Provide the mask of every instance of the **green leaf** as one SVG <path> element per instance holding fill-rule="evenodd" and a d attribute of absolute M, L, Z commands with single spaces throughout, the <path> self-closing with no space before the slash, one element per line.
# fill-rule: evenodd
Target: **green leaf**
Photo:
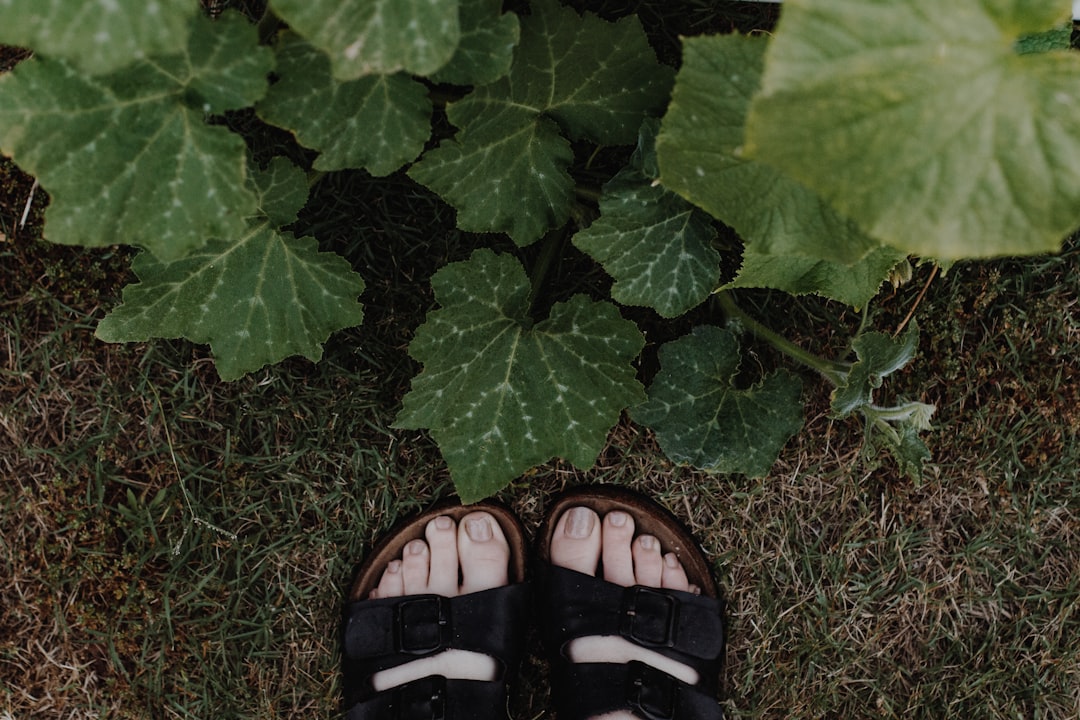
<path fill-rule="evenodd" d="M 269 220 L 275 226 L 279 227 L 290 224 L 296 220 L 299 211 L 306 204 L 310 189 L 305 173 L 285 158 L 277 157 L 272 160 L 268 168 L 264 170 L 256 168 L 250 171 L 249 184 L 258 197 L 259 214 Z"/>
<path fill-rule="evenodd" d="M 703 302 L 719 283 L 719 253 L 711 246 L 716 234 L 709 217 L 670 192 L 652 185 L 637 171 L 623 171 L 606 185 L 600 203 L 601 217 L 572 238 L 575 245 L 598 261 L 615 280 L 611 290 L 612 298 L 623 304 L 651 306 L 664 317 L 676 317 Z"/>
<path fill-rule="evenodd" d="M 461 40 L 455 53 L 448 63 L 431 76 L 435 82 L 463 85 L 480 85 L 490 83 L 504 76 L 510 69 L 514 48 L 519 41 L 520 30 L 518 18 L 512 13 L 501 14 L 502 0 L 460 0 Z"/>
<path fill-rule="evenodd" d="M 851 266 L 794 255 L 775 255 L 758 253 L 754 245 L 747 245 L 744 251 L 742 265 L 736 277 L 723 288 L 774 288 L 796 295 L 815 294 L 841 302 L 856 308 L 863 308 L 877 294 L 883 281 L 897 264 L 906 260 L 903 254 L 886 246 L 871 252 L 867 257 Z"/>
<path fill-rule="evenodd" d="M 270 6 L 293 29 L 329 55 L 335 77 L 346 80 L 374 74 L 391 74 L 402 70 L 419 75 L 430 75 L 447 63 L 454 54 L 461 37 L 458 0 L 271 0 Z"/>
<path fill-rule="evenodd" d="M 217 370 L 223 380 L 231 380 L 297 353 L 315 362 L 322 356 L 322 345 L 335 330 L 360 324 L 363 318 L 362 306 L 355 300 L 365 285 L 344 259 L 331 252 L 319 252 L 314 238 L 295 238 L 291 233 L 274 231 L 272 224 L 266 221 L 254 225 L 237 241 L 213 240 L 181 261 L 160 263 L 147 253 L 138 255 L 131 266 L 141 281 L 124 289 L 123 302 L 100 322 L 95 335 L 106 342 L 124 342 L 183 337 L 197 343 L 208 343 L 214 353 Z"/>
<path fill-rule="evenodd" d="M 602 144 L 629 144 L 635 142 L 644 115 L 662 110 L 670 92 L 673 76 L 671 69 L 658 63 L 637 17 L 632 15 L 611 24 L 587 12 L 582 16 L 552 0 L 537 0 L 532 3 L 532 14 L 523 20 L 521 38 L 509 76 L 484 94 L 494 100 L 526 106 L 555 118 L 573 139 L 585 139 Z"/>
<path fill-rule="evenodd" d="M 522 472 L 558 456 L 583 469 L 591 467 L 622 410 L 645 399 L 630 362 L 642 349 L 644 340 L 633 324 L 621 318 L 615 306 L 579 295 L 552 308 L 550 316 L 534 325 L 528 314 L 530 283 L 517 260 L 485 249 L 476 251 L 469 260 L 444 266 L 432 277 L 432 285 L 441 308 L 430 312 L 410 345 L 408 352 L 424 366 L 405 398 L 394 427 L 429 429 L 441 448 L 462 501 L 472 502 L 498 491 Z"/>
<path fill-rule="evenodd" d="M 1070 51 L 1017 55 L 1017 39 L 1053 27 L 1068 16 L 1068 3 L 1054 0 L 1015 2 L 908 0 L 869 3 L 863 0 L 796 0 L 785 4 L 784 13 L 769 49 L 761 93 L 754 100 L 748 120 L 746 150 L 750 156 L 774 165 L 816 190 L 875 237 L 904 251 L 942 259 L 1057 250 L 1063 237 L 1080 223 L 1080 56 Z"/>
<path fill-rule="evenodd" d="M 923 466 L 925 462 L 931 459 L 931 454 L 923 440 L 919 436 L 918 429 L 909 425 L 903 425 L 897 429 L 895 434 L 889 433 L 875 434 L 876 441 L 884 444 L 904 474 L 917 481 L 921 480 L 923 476 Z"/>
<path fill-rule="evenodd" d="M 660 350 L 661 370 L 650 387 L 648 402 L 631 411 L 635 420 L 653 429 L 664 452 L 673 460 L 711 471 L 759 476 L 766 475 L 788 439 L 802 427 L 801 382 L 798 377 L 784 370 L 774 372 L 752 387 L 740 390 L 734 386 L 741 356 L 738 341 L 732 333 L 716 327 L 705 326 L 695 328 L 691 335 L 666 344 Z"/>
<path fill-rule="evenodd" d="M 657 145 L 661 183 L 735 229 L 756 255 L 796 256 L 843 265 L 858 263 L 881 244 L 865 235 L 854 223 L 836 213 L 825 201 L 802 185 L 768 165 L 743 157 L 744 126 L 752 97 L 759 87 L 767 42 L 765 38 L 729 35 L 683 39 L 684 58 Z"/>
<path fill-rule="evenodd" d="M 245 217 L 255 209 L 255 197 L 245 186 L 247 150 L 242 139 L 222 127 L 207 126 L 204 114 L 252 104 L 263 93 L 273 58 L 268 49 L 258 47 L 256 31 L 240 16 L 231 14 L 216 21 L 198 17 L 192 24 L 188 54 L 143 61 L 115 74 L 91 77 L 58 60 L 36 57 L 19 64 L 13 71 L 0 76 L 0 149 L 37 178 L 53 198 L 46 212 L 46 237 L 53 242 L 93 246 L 125 243 L 144 246 L 162 260 L 177 259 L 212 237 L 236 237 L 245 231 Z"/>
<path fill-rule="evenodd" d="M 184 337 L 194 342 L 210 344 L 220 377 L 228 381 L 297 353 L 317 362 L 322 356 L 322 345 L 333 331 L 362 323 L 362 306 L 354 300 L 364 289 L 363 281 L 338 254 L 318 251 L 315 240 L 277 231 L 275 227 L 293 222 L 306 201 L 309 190 L 305 173 L 284 158 L 274 158 L 266 170 L 253 168 L 247 183 L 258 199 L 258 212 L 252 215 L 248 232 L 238 241 L 211 240 L 200 251 L 172 263 L 160 263 L 144 252 L 131 265 L 141 282 L 125 287 L 122 304 L 101 320 L 95 335 L 108 342 L 144 341 L 156 337 L 169 338 Z"/>
<path fill-rule="evenodd" d="M 217 114 L 250 106 L 263 97 L 268 88 L 267 75 L 274 67 L 274 59 L 270 49 L 258 45 L 258 31 L 239 13 L 229 12 L 214 20 L 199 16 L 191 23 L 187 53 L 153 59 L 148 63 L 169 74 L 178 86 L 183 86 L 182 102 L 189 107 L 208 113 Z M 119 72 L 116 77 L 122 79 L 128 76 Z"/>
<path fill-rule="evenodd" d="M 575 185 L 567 170 L 574 156 L 569 142 L 563 138 L 554 122 L 528 109 L 505 104 L 493 105 L 471 95 L 462 101 L 449 105 L 449 120 L 463 129 L 454 140 L 446 141 L 428 153 L 408 171 L 409 176 L 434 191 L 458 210 L 457 223 L 462 230 L 478 232 L 505 232 L 519 245 L 528 245 L 549 229 L 567 222 Z"/>
<path fill-rule="evenodd" d="M 96 2 L 73 2 L 69 0 L 0 0 L 0 43 L 30 48 L 43 55 L 65 59 L 90 74 L 106 73 L 147 56 L 183 52 L 189 23 L 199 10 L 199 4 L 193 0 L 100 0 Z"/>
<path fill-rule="evenodd" d="M 872 405 L 874 391 L 882 386 L 883 378 L 907 365 L 915 355 L 918 347 L 918 327 L 913 322 L 900 337 L 895 339 L 888 335 L 876 332 L 863 333 L 854 339 L 852 346 L 858 359 L 849 372 L 846 382 L 834 390 L 831 405 L 833 415 L 838 418 L 846 416 L 862 407 Z"/>
<path fill-rule="evenodd" d="M 332 76 L 328 57 L 298 36 L 290 34 L 280 39 L 277 51 L 277 73 L 280 77 L 257 108 L 259 116 L 269 123 L 292 130 L 301 144 L 320 151 L 313 167 L 319 170 L 330 171 L 348 168 L 366 168 L 372 175 L 383 176 L 395 171 L 418 156 L 429 136 L 432 107 L 426 88 L 406 75 L 373 75 L 350 81 L 339 81 Z"/>
<path fill-rule="evenodd" d="M 493 84 L 484 86 L 447 108 L 450 122 L 460 129 L 457 136 L 429 152 L 410 170 L 410 176 L 439 194 L 458 210 L 458 227 L 475 232 L 507 232 L 517 244 L 525 246 L 568 219 L 574 185 L 567 171 L 573 156 L 569 143 L 560 133 L 560 127 L 573 138 L 602 143 L 631 143 L 646 113 L 661 109 L 669 91 L 672 72 L 657 63 L 636 17 L 609 23 L 587 14 L 583 17 L 551 0 L 537 0 L 530 15 L 521 21 L 521 37 L 509 75 Z"/>
<path fill-rule="evenodd" d="M 709 217 L 673 193 L 655 185 L 645 170 L 655 167 L 654 142 L 657 122 L 646 122 L 630 165 L 605 184 L 600 202 L 601 217 L 573 237 L 574 244 L 602 264 L 615 281 L 611 290 L 612 298 L 623 304 L 651 306 L 664 317 L 675 317 L 700 304 L 719 285 L 720 255 L 712 246 L 716 234 Z"/>

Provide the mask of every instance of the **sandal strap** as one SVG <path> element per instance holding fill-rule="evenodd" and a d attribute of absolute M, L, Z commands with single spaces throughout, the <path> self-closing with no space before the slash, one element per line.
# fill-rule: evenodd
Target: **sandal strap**
<path fill-rule="evenodd" d="M 544 568 L 546 586 L 544 606 L 549 615 L 549 638 L 558 650 L 574 638 L 601 635 L 616 635 L 689 665 L 697 671 L 706 687 L 712 686 L 710 679 L 715 677 L 724 646 L 724 628 L 721 603 L 718 599 L 672 590 L 639 586 L 623 587 L 595 577 L 557 566 L 548 565 Z"/>
<path fill-rule="evenodd" d="M 521 656 L 522 630 L 527 622 L 529 595 L 527 583 L 520 583 L 450 598 L 432 594 L 359 601 L 347 605 L 344 632 L 344 649 L 347 657 L 371 666 L 373 672 L 451 648 L 484 653 L 509 664 Z"/>
<path fill-rule="evenodd" d="M 636 660 L 625 664 L 609 663 L 572 663 L 568 661 L 552 664 L 552 685 L 559 688 L 559 694 L 553 695 L 559 720 L 584 720 L 617 710 L 628 710 L 644 720 L 722 720 L 722 709 L 715 697 L 694 686 L 689 685 L 645 663 Z"/>
<path fill-rule="evenodd" d="M 519 583 L 451 598 L 431 594 L 356 601 L 345 607 L 343 680 L 348 720 L 365 720 L 369 718 L 411 720 L 500 717 L 505 713 L 508 680 L 516 672 L 522 656 L 530 602 L 529 583 Z M 436 675 L 377 693 L 371 685 L 371 677 L 377 672 L 440 653 L 447 649 L 469 650 L 493 657 L 500 667 L 496 680 L 487 682 L 446 679 Z M 485 708 L 478 715 L 476 708 Z"/>
<path fill-rule="evenodd" d="M 488 682 L 448 679 L 441 676 L 428 676 L 390 689 L 353 705 L 345 715 L 345 720 L 469 720 L 488 716 L 488 709 L 492 718 L 501 717 L 505 715 L 505 684 L 501 682 Z"/>

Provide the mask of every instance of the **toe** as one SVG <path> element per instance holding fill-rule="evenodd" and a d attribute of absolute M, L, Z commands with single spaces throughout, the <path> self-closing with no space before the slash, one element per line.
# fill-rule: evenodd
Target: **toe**
<path fill-rule="evenodd" d="M 551 562 L 555 565 L 591 575 L 595 574 L 600 560 L 601 534 L 599 518 L 595 512 L 585 507 L 571 507 L 558 520 L 551 539 L 550 548 Z"/>
<path fill-rule="evenodd" d="M 634 521 L 628 513 L 620 511 L 611 511 L 604 518 L 602 536 L 602 556 L 604 580 L 623 586 L 630 586 L 635 584 L 634 562 L 632 557 L 631 548 L 634 532 Z"/>
<path fill-rule="evenodd" d="M 457 544 L 462 576 L 461 594 L 467 594 L 508 584 L 509 545 L 499 524 L 490 514 L 483 512 L 475 512 L 467 515 L 462 519 L 458 532 Z"/>
<path fill-rule="evenodd" d="M 651 535 L 642 535 L 635 540 L 632 547 L 634 578 L 636 584 L 651 587 L 661 587 L 663 561 L 659 541 Z"/>
<path fill-rule="evenodd" d="M 430 568 L 430 551 L 426 543 L 422 540 L 414 540 L 406 544 L 403 553 L 401 571 L 405 595 L 423 594 L 428 592 L 428 580 Z"/>
<path fill-rule="evenodd" d="M 387 566 L 376 589 L 372 591 L 371 595 L 372 599 L 390 597 L 398 597 L 404 595 L 403 582 L 401 568 L 402 564 L 400 560 L 392 560 Z"/>
<path fill-rule="evenodd" d="M 428 577 L 428 592 L 450 597 L 457 595 L 459 584 L 458 532 L 453 519 L 447 516 L 439 516 L 428 523 L 425 529 L 425 535 L 430 553 L 430 569 Z"/>
<path fill-rule="evenodd" d="M 661 587 L 685 592 L 690 591 L 690 585 L 684 568 L 675 553 L 668 553 L 663 556 L 663 565 L 661 581 Z"/>

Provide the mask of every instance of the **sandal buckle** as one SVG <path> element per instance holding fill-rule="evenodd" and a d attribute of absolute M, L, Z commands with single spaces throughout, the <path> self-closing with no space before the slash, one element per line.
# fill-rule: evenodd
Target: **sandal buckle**
<path fill-rule="evenodd" d="M 673 596 L 642 586 L 632 586 L 624 590 L 620 610 L 620 634 L 645 647 L 674 647 L 677 641 L 679 612 L 679 600 Z"/>
<path fill-rule="evenodd" d="M 426 720 L 444 720 L 446 708 L 446 678 L 442 676 L 427 676 L 393 689 L 393 697 L 392 706 L 396 712 L 394 716 L 396 720 L 422 718 Z"/>
<path fill-rule="evenodd" d="M 639 661 L 630 661 L 627 667 L 627 701 L 633 711 L 648 720 L 674 720 L 678 703 L 679 685 L 677 680 L 656 668 Z"/>
<path fill-rule="evenodd" d="M 445 647 L 452 635 L 450 619 L 451 615 L 449 598 L 435 595 L 426 595 L 402 601 L 395 608 L 395 646 L 399 652 L 418 655 L 427 654 Z"/>

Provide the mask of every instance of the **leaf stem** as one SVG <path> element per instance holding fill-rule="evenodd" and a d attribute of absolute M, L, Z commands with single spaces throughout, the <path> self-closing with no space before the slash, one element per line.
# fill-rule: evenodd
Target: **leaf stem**
<path fill-rule="evenodd" d="M 545 238 L 531 274 L 531 287 L 528 302 L 530 317 L 533 314 L 544 283 L 565 240 L 568 226 L 556 231 L 550 232 Z"/>
<path fill-rule="evenodd" d="M 575 193 L 579 199 L 595 202 L 599 202 L 602 195 L 602 190 L 593 186 L 575 185 Z"/>
<path fill-rule="evenodd" d="M 256 26 L 260 44 L 268 44 L 273 37 L 282 26 L 282 23 L 275 13 L 267 6 L 262 15 L 257 22 Z"/>
<path fill-rule="evenodd" d="M 818 372 L 834 385 L 838 386 L 846 379 L 849 369 L 846 364 L 820 357 L 793 343 L 760 323 L 745 313 L 734 301 L 728 291 L 721 291 L 717 295 L 721 307 L 730 320 L 736 321 L 752 334 L 798 362 Z"/>
<path fill-rule="evenodd" d="M 869 417 L 889 422 L 911 422 L 920 429 L 930 429 L 929 419 L 935 410 L 934 406 L 916 401 L 911 401 L 898 405 L 886 407 L 874 405 L 863 406 L 862 411 Z"/>

